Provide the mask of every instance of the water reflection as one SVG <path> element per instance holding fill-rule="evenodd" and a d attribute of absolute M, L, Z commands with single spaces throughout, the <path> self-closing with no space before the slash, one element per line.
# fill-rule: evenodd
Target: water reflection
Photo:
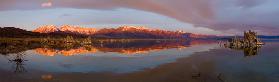
<path fill-rule="evenodd" d="M 22 44 L 10 43 L 0 43 L 2 45 L 6 45 L 0 47 L 0 53 L 6 55 L 4 54 L 9 54 L 21 52 L 34 49 L 38 54 L 48 56 L 54 56 L 60 54 L 64 56 L 71 56 L 89 53 L 104 52 L 115 52 L 126 55 L 140 54 L 144 54 L 148 53 L 152 51 L 158 51 L 162 50 L 175 48 L 177 49 L 181 49 L 189 47 L 190 45 L 194 45 L 205 44 L 213 43 L 216 41 L 208 41 L 198 40 L 190 41 L 170 40 L 142 40 L 140 41 L 124 41 L 126 42 L 120 41 L 121 42 L 115 41 L 104 41 L 95 43 L 91 45 L 77 45 L 71 44 L 51 45 L 47 45 L 35 43 Z"/>
<path fill-rule="evenodd" d="M 245 56 L 253 56 L 258 55 L 259 49 L 260 51 L 261 46 L 253 46 L 255 47 L 251 47 L 245 48 L 243 49 Z"/>
<path fill-rule="evenodd" d="M 229 48 L 235 50 L 243 51 L 245 57 L 255 56 L 258 55 L 259 52 L 262 46 L 260 45 L 256 46 L 252 46 L 242 47 L 233 47 L 229 46 L 231 47 L 226 46 L 224 47 Z"/>
<path fill-rule="evenodd" d="M 9 61 L 9 62 L 13 64 L 12 67 L 14 70 L 15 68 L 14 72 L 17 73 L 22 73 L 27 72 L 24 66 L 25 65 L 25 61 L 28 61 L 24 59 L 24 57 L 26 54 L 21 52 L 16 54 L 15 54 L 11 56 L 9 57 L 11 58 L 7 57 Z"/>
<path fill-rule="evenodd" d="M 50 74 L 45 74 L 47 75 L 43 75 L 40 77 L 44 80 L 52 80 L 53 78 L 54 77 Z"/>
<path fill-rule="evenodd" d="M 24 44 L 14 44 L 12 43 L 6 46 L 6 50 L 3 50 L 2 54 L 5 53 L 5 56 L 11 58 L 8 60 L 15 65 L 16 72 L 26 72 L 24 66 L 27 60 L 24 59 L 26 55 L 28 59 L 28 68 L 34 70 L 40 71 L 63 72 L 101 72 L 105 71 L 110 72 L 118 72 L 120 73 L 137 71 L 148 68 L 152 68 L 158 66 L 158 65 L 175 61 L 178 58 L 187 56 L 195 52 L 204 51 L 211 49 L 214 45 L 215 41 L 205 41 L 201 40 L 189 41 L 164 40 L 148 40 L 146 41 L 140 41 L 118 42 L 107 42 L 97 43 L 90 45 L 76 45 L 66 44 L 70 46 L 64 47 L 60 45 L 55 46 L 51 45 L 51 46 L 46 45 L 27 43 L 30 45 Z M 0 64 L 6 64 L 4 63 L 0 61 Z M 17 51 L 16 47 L 20 48 Z"/>
<path fill-rule="evenodd" d="M 230 50 L 222 47 L 218 47 L 218 44 L 200 41 L 190 42 L 165 42 L 161 43 L 158 41 L 153 43 L 152 44 L 139 42 L 138 44 L 134 43 L 121 46 L 123 43 L 104 43 L 101 45 L 97 44 L 67 48 L 58 48 L 46 46 L 47 47 L 40 47 L 28 48 L 32 50 L 24 51 L 24 54 L 9 54 L 0 56 L 0 81 L 5 82 L 78 82 L 85 81 L 90 82 L 271 82 L 278 81 L 279 72 L 277 69 L 279 65 L 278 60 L 278 47 L 279 43 L 268 43 L 264 46 L 260 47 L 238 48 L 234 48 L 240 51 Z M 7 67 L 9 64 L 17 65 L 17 61 L 19 65 L 29 72 L 22 72 L 26 75 L 20 76 L 12 76 L 14 72 L 6 72 L 12 69 Z M 144 56 L 125 56 L 128 55 L 120 51 L 121 49 L 134 51 L 141 50 L 148 52 L 145 54 L 139 54 Z M 241 55 L 234 55 L 237 54 L 241 54 L 244 52 L 249 55 L 259 55 L 249 58 L 245 58 Z M 91 53 L 95 54 L 106 55 L 111 54 L 108 56 L 92 56 Z M 126 55 L 124 56 L 110 56 L 114 54 L 121 55 Z M 88 52 L 91 55 L 81 55 Z M 8 58 L 8 60 L 4 60 L 3 56 Z M 17 70 L 16 66 L 11 70 Z M 42 55 L 47 52 L 49 55 Z M 180 50 L 178 46 L 183 46 Z M 260 48 L 262 52 L 257 52 Z M 14 63 L 7 63 L 11 61 Z"/>

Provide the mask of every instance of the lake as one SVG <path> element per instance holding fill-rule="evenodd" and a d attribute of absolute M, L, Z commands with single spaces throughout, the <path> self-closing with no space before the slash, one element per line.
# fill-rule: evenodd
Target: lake
<path fill-rule="evenodd" d="M 56 47 L 50 46 L 12 46 L 6 45 L 5 48 L 1 48 L 0 63 L 0 82 L 274 82 L 279 81 L 279 50 L 279 41 L 265 41 L 266 45 L 257 48 L 239 49 L 232 49 L 223 47 L 218 41 L 204 40 L 182 41 L 156 41 L 151 40 L 149 41 L 140 41 L 118 42 L 104 42 L 97 44 L 77 46 Z"/>

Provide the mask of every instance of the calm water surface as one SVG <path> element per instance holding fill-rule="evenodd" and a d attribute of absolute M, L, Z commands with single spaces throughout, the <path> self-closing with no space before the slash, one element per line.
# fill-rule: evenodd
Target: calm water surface
<path fill-rule="evenodd" d="M 150 42 L 117 43 L 71 47 L 66 49 L 62 49 L 50 47 L 44 47 L 28 48 L 15 53 L 9 53 L 5 52 L 0 55 L 0 82 L 94 82 L 169 82 L 275 82 L 279 81 L 279 50 L 279 42 L 266 42 L 266 45 L 258 48 L 245 49 L 232 49 L 221 47 L 216 41 L 198 41 L 176 42 Z"/>

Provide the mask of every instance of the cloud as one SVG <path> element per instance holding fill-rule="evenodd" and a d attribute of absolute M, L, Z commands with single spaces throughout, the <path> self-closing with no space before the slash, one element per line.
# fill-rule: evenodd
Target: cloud
<path fill-rule="evenodd" d="M 279 23 L 276 22 L 279 21 L 279 11 L 278 0 L 77 0 L 54 0 L 51 2 L 55 3 L 55 7 L 51 8 L 72 8 L 89 9 L 112 10 L 120 8 L 126 8 L 142 10 L 156 13 L 170 17 L 186 23 L 190 23 L 198 27 L 207 27 L 212 29 L 221 31 L 226 32 L 241 31 L 249 29 L 259 30 L 261 34 L 266 34 L 279 35 Z M 17 9 L 41 9 L 36 5 L 44 2 L 37 0 L 30 0 L 26 1 L 20 0 L 1 0 L 0 9 L 4 10 Z"/>
<path fill-rule="evenodd" d="M 4 11 L 0 12 L 0 26 L 14 26 L 14 25 L 22 27 L 22 26 L 26 27 L 25 29 L 31 30 L 37 28 L 38 26 L 51 24 L 52 25 L 65 25 L 63 24 L 78 25 L 92 27 L 116 27 L 124 25 L 143 26 L 154 28 L 158 28 L 163 29 L 176 31 L 178 30 L 182 30 L 188 32 L 196 33 L 209 34 L 222 34 L 219 32 L 215 31 L 211 29 L 201 27 L 197 28 L 196 28 L 191 24 L 185 23 L 169 17 L 162 15 L 154 13 L 132 9 L 121 8 L 119 9 L 111 10 L 107 10 L 85 9 L 63 8 L 58 8 L 54 9 L 32 10 L 18 10 Z M 16 19 L 18 20 L 13 20 Z"/>
<path fill-rule="evenodd" d="M 42 2 L 41 7 L 51 7 L 52 6 L 52 2 L 45 2 L 47 3 L 43 3 Z"/>

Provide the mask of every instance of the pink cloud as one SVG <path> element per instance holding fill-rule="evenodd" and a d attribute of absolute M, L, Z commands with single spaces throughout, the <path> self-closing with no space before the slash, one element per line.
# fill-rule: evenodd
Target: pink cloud
<path fill-rule="evenodd" d="M 52 6 L 52 2 L 45 2 L 47 3 L 43 3 L 42 2 L 41 7 L 51 7 Z"/>

